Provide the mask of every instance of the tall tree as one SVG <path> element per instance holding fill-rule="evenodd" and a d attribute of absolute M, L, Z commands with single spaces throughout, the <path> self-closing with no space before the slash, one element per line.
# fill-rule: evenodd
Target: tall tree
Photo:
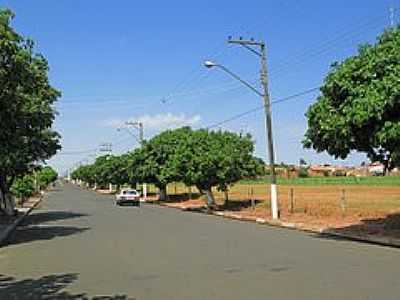
<path fill-rule="evenodd" d="M 340 63 L 333 64 L 330 72 L 326 78 L 316 103 L 310 106 L 306 114 L 308 121 L 308 126 L 303 143 L 305 147 L 314 149 L 318 152 L 326 151 L 336 158 L 345 159 L 351 151 L 365 152 L 370 159 L 381 161 L 385 166 L 385 170 L 400 166 L 400 27 L 386 31 L 378 37 L 377 43 L 373 45 L 365 45 L 360 47 L 357 55 L 351 57 Z"/>
<path fill-rule="evenodd" d="M 183 181 L 188 186 L 195 185 L 202 192 L 206 194 L 209 207 L 215 205 L 215 201 L 212 190 L 213 187 L 217 187 L 221 191 L 227 191 L 228 187 L 241 179 L 254 177 L 264 173 L 264 163 L 260 159 L 253 157 L 254 145 L 250 135 L 243 136 L 230 132 L 199 130 L 189 132 L 181 142 L 176 145 L 177 149 L 169 164 L 169 169 L 173 170 Z"/>
<path fill-rule="evenodd" d="M 180 174 L 176 172 L 177 168 L 172 168 L 171 165 L 178 164 L 180 159 L 176 154 L 178 144 L 184 142 L 191 129 L 187 127 L 165 131 L 154 137 L 145 143 L 142 147 L 138 149 L 132 154 L 131 169 L 131 177 L 141 182 L 153 183 L 160 191 L 159 199 L 162 201 L 166 200 L 167 194 L 166 188 L 168 183 L 179 181 L 181 180 Z"/>
<path fill-rule="evenodd" d="M 42 55 L 34 53 L 33 42 L 23 37 L 13 30 L 10 23 L 14 15 L 10 10 L 0 10 L 0 124 L 0 209 L 8 214 L 12 214 L 14 210 L 13 200 L 10 192 L 10 188 L 15 178 L 24 174 L 36 163 L 48 159 L 60 149 L 59 134 L 51 129 L 55 116 L 54 103 L 61 94 L 51 86 L 48 79 L 48 63 Z"/>

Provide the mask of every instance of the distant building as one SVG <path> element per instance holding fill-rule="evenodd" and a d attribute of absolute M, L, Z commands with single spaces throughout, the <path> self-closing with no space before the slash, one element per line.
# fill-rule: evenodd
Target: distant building
<path fill-rule="evenodd" d="M 347 172 L 349 169 L 345 167 L 339 166 L 334 166 L 326 164 L 324 165 L 313 165 L 308 169 L 309 175 L 309 176 L 316 177 L 339 176 L 346 176 Z"/>

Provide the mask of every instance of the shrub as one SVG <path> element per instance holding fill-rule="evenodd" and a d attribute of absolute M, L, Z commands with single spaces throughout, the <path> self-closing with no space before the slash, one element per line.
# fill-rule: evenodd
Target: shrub
<path fill-rule="evenodd" d="M 31 196 L 32 196 L 35 190 L 34 181 L 34 179 L 32 175 L 25 175 L 24 177 L 16 179 L 12 187 L 12 191 L 15 195 L 16 196 L 22 200 L 22 201 Z"/>
<path fill-rule="evenodd" d="M 308 169 L 306 168 L 300 168 L 298 171 L 298 177 L 301 178 L 305 178 L 309 177 Z"/>

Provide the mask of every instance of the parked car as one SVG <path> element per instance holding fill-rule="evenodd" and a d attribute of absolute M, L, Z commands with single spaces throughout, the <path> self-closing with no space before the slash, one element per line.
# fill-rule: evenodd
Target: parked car
<path fill-rule="evenodd" d="M 137 206 L 141 205 L 140 204 L 140 199 L 141 193 L 134 189 L 123 189 L 119 192 L 121 193 L 116 194 L 116 205 L 131 204 Z"/>

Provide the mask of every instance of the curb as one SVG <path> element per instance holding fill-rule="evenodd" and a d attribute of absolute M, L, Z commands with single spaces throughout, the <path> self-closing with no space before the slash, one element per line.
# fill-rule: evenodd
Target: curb
<path fill-rule="evenodd" d="M 257 219 L 243 217 L 239 215 L 233 214 L 227 214 L 223 212 L 219 211 L 211 212 L 211 215 L 240 221 L 244 221 L 249 222 L 281 228 L 300 231 L 311 233 L 315 234 L 324 235 L 360 242 L 396 248 L 400 248 L 400 239 L 398 239 L 387 237 L 380 237 L 368 235 L 363 235 L 344 233 L 340 233 L 333 229 L 323 228 L 318 229 L 310 228 L 306 228 L 303 224 L 299 224 L 286 222 L 276 221 L 272 221 L 262 218 L 255 218 Z M 193 210 L 186 207 L 175 207 L 160 203 L 159 205 L 164 207 L 176 209 L 187 212 L 194 212 L 207 213 L 200 210 Z"/>
<path fill-rule="evenodd" d="M 395 248 L 400 248 L 400 240 L 388 237 L 380 237 L 368 235 L 364 235 L 350 234 L 340 233 L 333 230 L 325 230 L 320 233 L 323 235 L 327 235 L 336 237 L 350 240 L 360 242 L 384 246 Z"/>
<path fill-rule="evenodd" d="M 333 229 L 324 228 L 316 229 L 301 227 L 304 225 L 300 224 L 277 221 L 271 221 L 261 218 L 257 218 L 255 221 L 248 218 L 244 218 L 240 216 L 231 215 L 227 215 L 222 212 L 216 212 L 212 215 L 220 216 L 241 221 L 248 221 L 275 227 L 301 231 L 311 233 L 330 236 L 360 242 L 372 244 L 397 248 L 400 248 L 400 240 L 392 238 L 384 237 L 380 237 L 368 235 L 363 235 L 344 233 L 340 233 Z"/>
<path fill-rule="evenodd" d="M 3 246 L 10 236 L 15 230 L 19 224 L 23 221 L 25 217 L 29 215 L 42 201 L 43 200 L 43 196 L 41 196 L 38 201 L 35 202 L 33 206 L 29 208 L 11 224 L 2 232 L 0 234 L 0 247 Z"/>

